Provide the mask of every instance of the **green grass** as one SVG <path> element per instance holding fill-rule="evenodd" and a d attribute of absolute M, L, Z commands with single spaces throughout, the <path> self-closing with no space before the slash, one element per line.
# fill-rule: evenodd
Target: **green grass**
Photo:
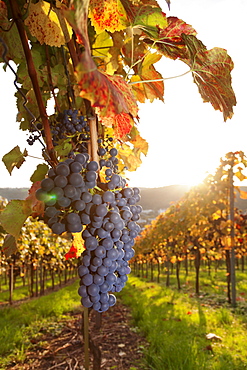
<path fill-rule="evenodd" d="M 247 369 L 247 360 L 246 321 L 245 316 L 237 314 L 237 310 L 233 311 L 226 305 L 220 306 L 210 305 L 203 295 L 199 298 L 190 297 L 190 289 L 179 292 L 153 282 L 147 282 L 139 278 L 130 276 L 129 281 L 120 296 L 124 303 L 130 306 L 132 310 L 133 323 L 147 338 L 149 345 L 145 350 L 145 356 L 147 369 L 168 370 L 237 370 Z M 211 341 L 205 338 L 207 333 L 213 333 L 221 337 L 223 341 Z"/>
<path fill-rule="evenodd" d="M 16 281 L 15 288 L 13 291 L 12 300 L 15 301 L 24 299 L 29 297 L 31 295 L 30 294 L 27 283 L 24 287 L 20 277 L 18 277 Z M 4 302 L 4 303 L 9 301 L 9 296 L 8 285 L 4 284 L 2 284 L 1 289 L 2 287 L 2 291 L 0 293 L 0 302 Z M 47 278 L 45 284 L 45 289 L 48 289 L 52 287 L 52 282 L 51 278 Z M 59 285 L 59 277 L 55 276 L 54 280 L 54 284 L 55 286 Z M 36 287 L 34 283 L 34 285 L 34 295 L 35 293 L 35 289 Z M 62 284 L 64 280 L 62 276 Z M 40 286 L 39 289 L 40 291 Z"/>
<path fill-rule="evenodd" d="M 75 310 L 81 310 L 80 302 L 77 290 L 78 286 L 78 280 L 72 284 L 48 295 L 29 301 L 18 306 L 5 308 L 0 310 L 0 370 L 5 369 L 5 366 L 12 360 L 19 361 L 25 359 L 25 353 L 31 345 L 30 339 L 38 335 L 41 328 L 47 328 L 47 330 L 56 330 L 60 327 L 58 321 L 62 319 L 66 319 L 66 313 Z"/>

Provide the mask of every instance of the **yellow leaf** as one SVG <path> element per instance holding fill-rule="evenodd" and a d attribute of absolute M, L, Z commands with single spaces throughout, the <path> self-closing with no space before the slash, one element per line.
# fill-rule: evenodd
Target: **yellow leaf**
<path fill-rule="evenodd" d="M 97 0 L 91 0 L 90 2 L 89 17 L 91 18 L 91 22 L 95 29 L 96 33 L 100 33 L 105 30 L 112 32 L 119 31 L 124 29 L 128 26 L 128 22 L 126 13 L 124 8 L 120 0 L 107 0 L 103 1 Z"/>
<path fill-rule="evenodd" d="M 244 175 L 243 175 L 241 171 L 239 171 L 234 174 L 240 181 L 241 181 L 245 180 L 247 177 Z"/>
<path fill-rule="evenodd" d="M 247 192 L 242 190 L 240 190 L 240 198 L 243 199 L 247 199 Z"/>
<path fill-rule="evenodd" d="M 136 139 L 131 141 L 131 142 L 134 146 L 135 148 L 140 150 L 144 155 L 147 155 L 148 149 L 149 145 L 148 147 L 148 142 L 139 135 L 134 138 Z"/>
<path fill-rule="evenodd" d="M 78 257 L 79 257 L 85 248 L 84 245 L 84 240 L 82 238 L 82 234 L 81 232 L 79 233 L 72 233 L 73 238 L 73 242 L 72 245 L 77 249 L 77 253 Z"/>
<path fill-rule="evenodd" d="M 32 36 L 36 37 L 40 44 L 46 44 L 50 46 L 54 46 L 59 47 L 65 44 L 71 39 L 72 35 L 72 29 L 70 25 L 62 18 L 61 18 L 64 23 L 65 31 L 67 31 L 66 40 L 57 15 L 48 2 L 45 2 L 41 0 L 35 4 L 30 2 L 29 10 L 29 14 L 25 21 L 25 24 L 28 28 Z"/>

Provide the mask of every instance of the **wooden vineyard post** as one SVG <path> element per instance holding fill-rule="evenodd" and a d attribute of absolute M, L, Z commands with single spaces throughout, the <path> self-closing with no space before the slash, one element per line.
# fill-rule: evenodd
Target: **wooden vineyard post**
<path fill-rule="evenodd" d="M 83 316 L 83 332 L 84 342 L 84 346 L 85 366 L 85 370 L 89 370 L 89 321 L 88 308 L 84 307 Z"/>
<path fill-rule="evenodd" d="M 232 297 L 231 302 L 233 307 L 236 307 L 236 286 L 235 265 L 235 247 L 234 238 L 235 234 L 234 229 L 234 194 L 233 175 L 233 163 L 229 171 L 229 184 L 230 190 L 229 188 L 230 198 L 230 216 L 231 226 L 230 233 L 231 245 L 230 262 L 231 260 L 230 267 L 230 273 L 231 283 Z"/>
<path fill-rule="evenodd" d="M 13 287 L 14 275 L 13 270 L 14 272 L 14 266 L 12 261 L 9 266 L 9 304 L 12 305 L 13 301 Z"/>

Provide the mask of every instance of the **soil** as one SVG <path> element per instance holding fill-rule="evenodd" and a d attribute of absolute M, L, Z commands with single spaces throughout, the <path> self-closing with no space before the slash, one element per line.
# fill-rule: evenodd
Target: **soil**
<path fill-rule="evenodd" d="M 130 309 L 117 301 L 116 305 L 100 315 L 93 310 L 89 314 L 89 336 L 90 340 L 89 363 L 89 368 L 86 369 L 84 345 L 82 325 L 83 321 L 82 316 L 82 311 L 78 312 L 70 313 L 70 317 L 56 323 L 51 327 L 41 329 L 39 335 L 29 339 L 33 345 L 27 354 L 24 363 L 13 363 L 5 370 L 85 370 L 127 370 L 131 369 L 136 370 L 144 370 L 142 349 L 148 345 L 144 338 L 132 328 L 130 324 L 131 316 Z"/>

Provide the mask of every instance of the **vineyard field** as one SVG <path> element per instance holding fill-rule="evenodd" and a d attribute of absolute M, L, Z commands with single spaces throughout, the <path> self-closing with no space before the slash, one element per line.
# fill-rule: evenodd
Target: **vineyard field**
<path fill-rule="evenodd" d="M 92 333 L 96 344 L 99 343 L 104 359 L 102 363 L 103 368 L 110 364 L 117 369 L 145 370 L 150 369 L 158 370 L 162 369 L 171 370 L 183 369 L 190 370 L 242 370 L 246 368 L 246 343 L 245 339 L 247 306 L 246 302 L 247 290 L 247 280 L 244 272 L 237 270 L 238 306 L 234 309 L 228 304 L 225 294 L 225 274 L 223 269 L 211 274 L 204 268 L 201 273 L 201 289 L 199 297 L 194 294 L 194 271 L 190 271 L 186 278 L 185 270 L 181 269 L 182 287 L 180 291 L 176 288 L 175 270 L 170 277 L 170 287 L 165 287 L 165 274 L 158 283 L 146 278 L 137 277 L 132 273 L 124 290 L 117 294 L 118 303 L 102 315 L 101 330 L 95 328 L 95 313 L 91 312 Z M 82 309 L 79 305 L 77 290 L 77 282 L 50 294 L 19 305 L 18 310 L 14 307 L 4 308 L 1 312 L 1 333 L 5 335 L 5 340 L 0 340 L 1 369 L 31 369 L 34 362 L 39 370 L 53 365 L 60 369 L 68 363 L 83 362 L 83 353 L 80 330 Z M 106 351 L 107 342 L 111 343 L 111 351 Z M 212 338 L 206 339 L 210 333 Z"/>

